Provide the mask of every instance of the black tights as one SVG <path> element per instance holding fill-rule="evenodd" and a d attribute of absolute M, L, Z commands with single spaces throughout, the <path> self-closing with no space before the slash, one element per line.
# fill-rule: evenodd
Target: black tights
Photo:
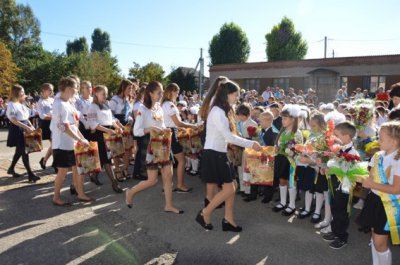
<path fill-rule="evenodd" d="M 17 146 L 13 158 L 12 162 L 9 169 L 10 171 L 14 171 L 15 166 L 22 155 L 22 160 L 25 167 L 27 171 L 28 175 L 32 175 L 33 173 L 30 166 L 29 160 L 29 156 L 25 151 L 25 147 L 23 146 Z"/>

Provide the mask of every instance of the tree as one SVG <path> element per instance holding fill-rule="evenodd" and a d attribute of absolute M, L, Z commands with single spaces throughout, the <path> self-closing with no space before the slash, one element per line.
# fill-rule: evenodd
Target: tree
<path fill-rule="evenodd" d="M 17 76 L 18 68 L 14 62 L 13 62 L 11 53 L 10 51 L 3 42 L 0 42 L 0 95 L 8 95 L 8 94 L 13 83 L 15 83 L 17 79 Z"/>
<path fill-rule="evenodd" d="M 129 69 L 129 77 L 138 79 L 142 82 L 158 81 L 163 82 L 164 80 L 164 73 L 165 73 L 161 65 L 157 63 L 151 62 L 141 67 L 138 63 L 134 62 L 133 63 L 133 67 Z"/>
<path fill-rule="evenodd" d="M 302 34 L 295 31 L 294 23 L 288 18 L 284 17 L 281 22 L 273 27 L 270 33 L 266 34 L 265 38 L 267 42 L 266 52 L 268 60 L 269 61 L 298 60 L 303 59 L 307 53 L 308 47 L 306 41 L 302 39 Z"/>
<path fill-rule="evenodd" d="M 81 37 L 77 39 L 76 38 L 73 42 L 67 41 L 66 45 L 67 47 L 66 49 L 67 55 L 70 55 L 74 53 L 82 53 L 80 52 L 86 53 L 89 51 L 87 41 L 85 37 Z"/>
<path fill-rule="evenodd" d="M 106 32 L 98 28 L 96 28 L 93 32 L 92 37 L 91 35 L 92 41 L 91 48 L 91 52 L 106 52 L 111 53 L 111 48 L 110 35 Z"/>
<path fill-rule="evenodd" d="M 172 71 L 168 77 L 169 82 L 172 82 L 178 84 L 182 91 L 193 91 L 196 87 L 194 72 L 194 70 L 190 68 L 186 68 L 180 67 Z"/>
<path fill-rule="evenodd" d="M 209 54 L 211 58 L 211 63 L 214 65 L 218 64 L 237 63 L 242 63 L 246 62 L 249 56 L 250 52 L 250 48 L 248 40 L 246 35 L 244 31 L 237 25 L 233 23 L 225 23 L 221 28 L 218 34 L 214 35 L 209 45 Z"/>

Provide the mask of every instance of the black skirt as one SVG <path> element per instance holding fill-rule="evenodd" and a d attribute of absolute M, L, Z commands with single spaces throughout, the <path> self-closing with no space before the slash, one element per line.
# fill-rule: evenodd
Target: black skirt
<path fill-rule="evenodd" d="M 389 231 L 385 231 L 385 227 L 387 220 L 386 213 L 382 201 L 380 197 L 371 191 L 368 195 L 365 202 L 364 207 L 360 214 L 356 220 L 357 223 L 363 228 L 373 228 L 375 233 L 381 235 L 389 235 L 390 233 Z"/>
<path fill-rule="evenodd" d="M 20 127 L 19 127 L 11 122 L 10 121 L 9 127 L 9 131 L 7 139 L 7 146 L 10 147 L 25 147 L 24 133 L 24 129 Z M 27 125 L 28 123 L 28 121 L 19 121 Z"/>
<path fill-rule="evenodd" d="M 79 123 L 79 130 L 85 139 L 89 141 L 92 141 L 94 137 L 94 133 L 93 132 L 92 134 L 90 129 L 86 129 L 84 125 L 80 120 Z"/>
<path fill-rule="evenodd" d="M 328 182 L 326 176 L 319 173 L 318 174 L 316 182 L 314 189 L 315 192 L 322 193 L 328 191 Z"/>
<path fill-rule="evenodd" d="M 223 152 L 219 152 L 214 150 L 208 149 L 204 149 L 202 155 L 201 177 L 204 183 L 215 183 L 219 185 L 226 183 L 232 183 L 234 178 L 234 170 L 232 166 L 227 157 L 227 154 Z"/>
<path fill-rule="evenodd" d="M 178 154 L 183 152 L 183 148 L 179 141 L 177 137 L 177 128 L 170 128 L 172 133 L 171 145 L 171 149 L 173 154 Z"/>
<path fill-rule="evenodd" d="M 77 165 L 76 164 L 76 163 L 74 151 L 72 150 L 53 149 L 53 157 L 54 163 L 53 161 L 53 166 L 59 168 L 69 168 Z"/>
<path fill-rule="evenodd" d="M 39 119 L 39 126 L 42 130 L 42 140 L 50 140 L 51 138 L 51 133 L 50 126 L 51 120 L 45 120 Z"/>
<path fill-rule="evenodd" d="M 290 163 L 286 157 L 283 155 L 279 154 L 275 157 L 274 168 L 274 176 L 276 176 L 278 178 L 287 180 L 289 179 L 290 171 Z"/>
<path fill-rule="evenodd" d="M 96 131 L 93 135 L 92 140 L 97 142 L 98 144 L 98 149 L 99 153 L 100 163 L 102 167 L 107 164 L 111 164 L 111 160 L 108 156 L 108 154 L 105 141 L 104 138 L 104 132 L 100 131 L 101 130 L 96 130 Z M 111 128 L 111 126 L 105 126 L 103 127 L 110 128 Z"/>
<path fill-rule="evenodd" d="M 118 119 L 121 124 L 125 126 L 128 122 L 128 118 L 127 120 L 125 114 L 115 114 L 114 117 Z"/>
<path fill-rule="evenodd" d="M 307 166 L 297 166 L 296 169 L 296 178 L 298 179 L 297 183 L 297 187 L 299 190 L 306 191 L 313 191 L 315 178 L 316 173 L 314 168 Z"/>

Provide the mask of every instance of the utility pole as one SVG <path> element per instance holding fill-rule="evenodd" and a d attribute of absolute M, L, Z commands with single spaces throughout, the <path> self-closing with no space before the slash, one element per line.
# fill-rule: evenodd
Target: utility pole
<path fill-rule="evenodd" d="M 335 52 L 333 48 L 332 53 L 332 58 L 335 58 Z"/>
<path fill-rule="evenodd" d="M 204 79 L 203 81 L 204 73 L 204 61 L 203 54 L 203 50 L 201 47 L 200 52 L 200 57 L 197 63 L 195 69 L 195 73 L 200 65 L 199 74 L 199 93 L 201 99 L 203 92 Z"/>
<path fill-rule="evenodd" d="M 325 36 L 324 39 L 324 57 L 326 60 L 327 54 L 327 36 Z"/>

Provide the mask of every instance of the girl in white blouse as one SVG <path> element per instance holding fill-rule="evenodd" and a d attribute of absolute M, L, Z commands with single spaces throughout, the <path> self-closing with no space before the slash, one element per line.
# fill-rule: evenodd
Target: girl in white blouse
<path fill-rule="evenodd" d="M 111 111 L 107 103 L 107 97 L 108 91 L 107 87 L 99 85 L 101 86 L 96 86 L 93 102 L 90 106 L 88 110 L 87 116 L 88 124 L 90 129 L 95 131 L 94 135 L 93 140 L 97 141 L 101 166 L 104 166 L 107 174 L 111 181 L 113 190 L 118 193 L 122 193 L 122 190 L 118 184 L 118 183 L 111 166 L 111 161 L 106 148 L 106 144 L 104 138 L 103 133 L 114 134 L 123 132 L 122 126 L 117 119 L 113 116 Z M 116 160 L 120 158 L 114 159 Z"/>
<path fill-rule="evenodd" d="M 134 135 L 134 148 L 135 159 L 133 173 L 133 178 L 135 179 L 142 180 L 146 180 L 147 178 L 146 176 L 141 174 L 141 172 L 145 172 L 145 162 L 146 152 L 145 148 L 146 148 L 143 144 L 143 135 L 142 137 Z M 138 111 L 143 104 L 143 99 L 146 86 L 142 85 L 137 91 L 136 95 L 135 102 L 133 105 L 133 116 L 136 121 Z"/>
<path fill-rule="evenodd" d="M 243 229 L 235 224 L 233 214 L 233 207 L 236 189 L 237 185 L 233 178 L 233 169 L 228 160 L 227 155 L 227 144 L 230 143 L 238 146 L 260 150 L 261 146 L 257 142 L 248 140 L 240 137 L 235 134 L 235 124 L 232 107 L 237 101 L 239 97 L 239 89 L 238 85 L 228 79 L 223 79 L 218 84 L 218 88 L 209 113 L 207 117 L 206 131 L 206 137 L 203 154 L 201 176 L 203 181 L 207 183 L 207 186 L 211 185 L 216 186 L 212 189 L 217 189 L 218 184 L 222 186 L 222 190 L 216 194 L 205 208 L 198 213 L 196 220 L 201 226 L 207 230 L 211 230 L 213 227 L 210 222 L 213 211 L 223 202 L 225 202 L 225 216 L 222 221 L 222 227 L 223 231 L 230 231 L 239 232 Z"/>
<path fill-rule="evenodd" d="M 7 173 L 15 177 L 20 177 L 20 175 L 16 173 L 14 169 L 17 162 L 22 156 L 23 163 L 27 171 L 28 175 L 28 180 L 31 182 L 35 182 L 40 179 L 32 172 L 29 161 L 29 156 L 26 152 L 25 147 L 24 132 L 32 132 L 36 129 L 32 125 L 29 120 L 29 116 L 30 110 L 23 103 L 26 97 L 23 86 L 18 85 L 13 85 L 10 95 L 10 100 L 7 107 L 6 114 L 10 122 L 8 138 L 7 139 L 7 147 L 16 147 L 14 155 L 10 166 Z"/>
<path fill-rule="evenodd" d="M 36 106 L 36 109 L 39 116 L 39 126 L 42 130 L 42 140 L 49 140 L 51 144 L 51 137 L 50 124 L 52 115 L 52 111 L 54 100 L 51 96 L 53 95 L 53 85 L 49 83 L 44 83 L 42 86 L 42 96 L 39 100 Z M 39 163 L 43 170 L 46 168 L 46 163 L 52 154 L 52 149 L 50 145 L 44 157 L 42 157 Z"/>
<path fill-rule="evenodd" d="M 162 96 L 163 90 L 162 84 L 156 81 L 152 81 L 147 86 L 145 90 L 143 106 L 140 107 L 134 127 L 134 136 L 146 136 L 144 139 L 148 144 L 150 131 L 159 132 L 167 129 L 164 123 L 163 111 L 159 103 Z M 164 211 L 180 214 L 184 212 L 173 206 L 172 199 L 172 166 L 170 162 L 160 165 L 152 163 L 152 161 L 148 161 L 147 166 L 147 171 L 148 179 L 140 182 L 132 188 L 126 191 L 126 203 L 129 208 L 131 208 L 133 197 L 139 192 L 156 185 L 158 174 L 158 167 L 161 167 L 161 172 L 165 197 L 165 204 Z"/>

